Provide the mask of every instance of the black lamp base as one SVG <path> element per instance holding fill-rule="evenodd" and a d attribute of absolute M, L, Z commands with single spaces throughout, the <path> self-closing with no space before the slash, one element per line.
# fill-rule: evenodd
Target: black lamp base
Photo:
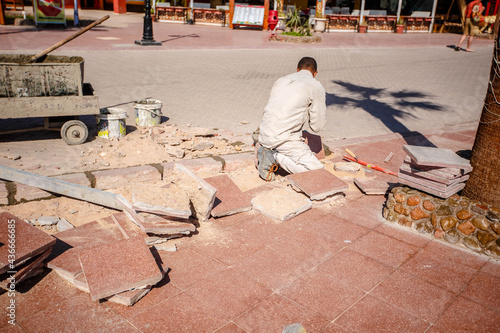
<path fill-rule="evenodd" d="M 161 46 L 162 44 L 162 42 L 160 41 L 150 40 L 146 40 L 142 39 L 144 40 L 136 40 L 135 43 L 136 44 L 143 46 Z"/>

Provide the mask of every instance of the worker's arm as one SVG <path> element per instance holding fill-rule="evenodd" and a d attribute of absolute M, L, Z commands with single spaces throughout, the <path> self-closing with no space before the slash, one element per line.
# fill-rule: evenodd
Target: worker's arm
<path fill-rule="evenodd" d="M 326 123 L 326 94 L 324 89 L 322 86 L 313 90 L 312 95 L 312 105 L 310 106 L 309 117 L 309 125 L 311 129 L 315 132 L 321 131 L 324 127 Z"/>

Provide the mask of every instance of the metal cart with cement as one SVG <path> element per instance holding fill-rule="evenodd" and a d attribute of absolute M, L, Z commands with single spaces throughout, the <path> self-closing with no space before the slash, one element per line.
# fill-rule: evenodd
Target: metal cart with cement
<path fill-rule="evenodd" d="M 44 129 L 60 131 L 62 139 L 68 144 L 73 145 L 84 143 L 88 137 L 88 129 L 84 122 L 79 120 L 79 116 L 86 115 L 99 115 L 99 108 L 98 97 L 94 95 L 92 87 L 89 83 L 83 83 L 84 61 L 82 57 L 53 56 L 48 55 L 34 63 L 26 63 L 31 55 L 13 55 L 5 54 L 0 56 L 0 119 L 40 117 L 44 118 L 44 126 L 36 128 L 12 130 L 0 132 L 2 134 Z"/>

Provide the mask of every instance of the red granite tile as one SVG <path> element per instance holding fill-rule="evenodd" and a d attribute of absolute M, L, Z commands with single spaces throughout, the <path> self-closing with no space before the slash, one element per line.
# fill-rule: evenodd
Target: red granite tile
<path fill-rule="evenodd" d="M 278 294 L 274 294 L 245 313 L 234 320 L 234 322 L 248 332 L 281 332 L 287 326 L 294 323 L 301 323 L 307 332 L 318 332 L 328 325 L 329 321 L 316 313 Z"/>
<path fill-rule="evenodd" d="M 482 267 L 481 272 L 483 272 L 491 275 L 500 278 L 500 262 L 492 260 L 490 260 Z"/>
<path fill-rule="evenodd" d="M 376 179 L 354 178 L 354 182 L 357 187 L 364 193 L 368 195 L 384 195 L 394 187 L 398 185 L 397 181 L 389 182 Z"/>
<path fill-rule="evenodd" d="M 2 323 L 4 319 L 2 317 L 2 319 L 0 322 L 0 328 L 3 333 L 21 333 L 28 332 L 23 328 L 22 328 L 20 324 L 14 321 L 13 325 L 12 323 L 11 325 L 6 319 L 5 322 L 5 326 L 2 326 Z"/>
<path fill-rule="evenodd" d="M 91 301 L 88 296 L 82 293 L 69 298 L 36 314 L 31 315 L 20 323 L 28 332 L 95 332 L 99 331 L 130 332 L 138 332 L 138 330 L 120 316 L 104 305 Z"/>
<path fill-rule="evenodd" d="M 336 324 L 346 328 L 354 332 L 386 332 L 390 331 L 395 332 L 424 332 L 429 324 L 416 316 L 410 314 L 368 295 L 367 295 L 334 322 Z"/>
<path fill-rule="evenodd" d="M 423 279 L 437 286 L 455 293 L 460 292 L 472 278 L 478 269 L 473 268 L 457 263 L 451 263 L 435 253 L 424 249 L 418 253 L 401 266 L 401 269 L 413 275 Z"/>
<path fill-rule="evenodd" d="M 418 248 L 414 246 L 376 232 L 370 232 L 370 233 L 355 241 L 349 248 L 349 249 L 357 252 L 390 266 L 397 267 L 410 258 L 418 249 Z"/>
<path fill-rule="evenodd" d="M 335 323 L 331 323 L 331 324 L 321 331 L 321 333 L 345 333 L 352 332 L 348 330 L 339 326 Z"/>
<path fill-rule="evenodd" d="M 319 221 L 327 216 L 327 212 L 320 208 L 313 208 L 297 216 L 292 219 L 285 221 L 281 224 L 285 230 L 291 230 L 302 229 L 307 230 L 310 228 L 309 225 L 312 221 Z"/>
<path fill-rule="evenodd" d="M 470 252 L 466 249 L 461 249 L 446 243 L 437 240 L 433 240 L 425 246 L 424 251 L 430 251 L 441 256 L 445 260 L 452 264 L 458 263 L 467 266 L 474 268 L 479 269 L 485 265 L 488 260 L 488 258 Z"/>
<path fill-rule="evenodd" d="M 101 219 L 111 224 L 113 222 L 116 224 L 124 236 L 126 238 L 140 236 L 145 237 L 149 236 L 127 217 L 125 213 L 121 212 L 122 213 L 117 213 L 103 219 Z"/>
<path fill-rule="evenodd" d="M 357 201 L 353 201 L 347 200 L 345 204 L 337 206 L 333 208 L 332 214 L 337 216 L 352 223 L 354 223 L 367 228 L 372 229 L 376 227 L 381 224 L 383 220 L 382 215 L 382 210 L 377 210 L 370 206 L 364 204 Z"/>
<path fill-rule="evenodd" d="M 370 295 L 404 311 L 412 314 L 429 322 L 433 321 L 444 311 L 454 298 L 454 294 L 441 288 L 435 286 L 423 280 L 403 271 L 396 271 L 371 291 Z"/>
<path fill-rule="evenodd" d="M 10 266 L 9 259 L 9 252 L 10 248 L 8 244 L 15 244 L 15 260 L 14 267 L 33 257 L 44 252 L 55 244 L 56 239 L 19 218 L 7 212 L 2 212 L 0 215 L 0 243 L 4 246 L 0 246 L 0 275 L 14 268 Z"/>
<path fill-rule="evenodd" d="M 252 208 L 251 198 L 246 194 L 244 194 L 230 178 L 225 174 L 203 179 L 208 183 L 217 189 L 216 200 L 210 214 L 214 217 L 219 217 L 247 211 Z"/>
<path fill-rule="evenodd" d="M 171 283 L 182 290 L 186 289 L 198 281 L 208 277 L 228 267 L 227 266 L 213 259 L 206 255 L 191 248 L 184 248 L 168 256 L 168 265 L 171 269 L 168 273 Z"/>
<path fill-rule="evenodd" d="M 201 302 L 201 303 L 217 312 L 226 319 L 231 320 L 254 306 L 258 303 L 272 294 L 271 290 L 262 284 L 229 268 L 195 284 L 192 288 L 188 289 L 186 293 Z"/>
<path fill-rule="evenodd" d="M 256 233 L 249 233 L 247 224 L 251 223 L 247 221 L 243 224 L 239 224 L 233 227 L 213 233 L 201 239 L 197 239 L 195 244 L 192 245 L 193 248 L 209 256 L 214 259 L 218 260 L 227 265 L 231 265 L 244 258 L 256 252 L 265 246 L 266 242 L 264 239 L 268 236 L 274 236 L 266 232 L 268 231 L 264 226 L 260 229 L 255 227 L 253 228 L 259 231 Z M 273 235 L 277 237 L 279 235 L 275 234 Z M 255 236 L 259 234 L 259 238 Z"/>
<path fill-rule="evenodd" d="M 323 236 L 328 240 L 336 242 L 343 246 L 347 246 L 370 231 L 366 228 L 352 223 L 334 215 L 326 215 L 314 220 L 310 220 L 306 227 L 308 231 L 314 232 Z"/>
<path fill-rule="evenodd" d="M 154 285 L 164 278 L 160 269 L 144 240 L 141 236 L 127 239 L 81 251 L 78 256 L 90 290 L 91 297 L 94 301 L 100 299 L 137 287 L 148 285 Z"/>
<path fill-rule="evenodd" d="M 287 177 L 290 182 L 309 196 L 313 200 L 320 200 L 337 193 L 346 191 L 348 188 L 348 184 L 325 169 L 319 169 L 288 175 Z"/>
<path fill-rule="evenodd" d="M 342 246 L 331 241 L 325 236 L 304 230 L 292 230 L 282 239 L 272 244 L 271 247 L 276 250 L 281 251 L 313 266 L 314 266 L 322 262 L 334 254 L 342 249 Z"/>
<path fill-rule="evenodd" d="M 391 267 L 383 264 L 368 257 L 348 249 L 344 249 L 318 266 L 318 269 L 330 275 L 339 281 L 364 291 L 368 291 L 371 289 L 395 270 Z"/>
<path fill-rule="evenodd" d="M 260 194 L 268 192 L 276 188 L 274 185 L 270 184 L 264 184 L 249 190 L 242 192 L 251 198 L 253 198 L 259 195 Z"/>
<path fill-rule="evenodd" d="M 48 307 L 52 307 L 66 299 L 78 294 L 84 294 L 68 283 L 55 272 L 51 272 L 46 275 L 38 276 L 31 281 L 32 286 L 19 286 L 15 297 L 16 299 L 16 318 L 18 321 L 22 320 L 26 320 L 31 316 L 43 310 Z M 0 296 L 0 306 L 3 310 L 9 305 L 10 299 L 7 292 Z M 30 288 L 27 290 L 21 289 L 23 288 Z"/>
<path fill-rule="evenodd" d="M 233 268 L 240 273 L 250 277 L 276 291 L 288 285 L 312 267 L 311 265 L 281 251 L 266 247 L 235 264 Z"/>
<path fill-rule="evenodd" d="M 401 228 L 395 225 L 390 224 L 388 222 L 378 226 L 374 231 L 378 232 L 409 244 L 416 246 L 420 248 L 424 246 L 429 243 L 432 239 L 429 238 L 411 231 L 406 228 Z"/>
<path fill-rule="evenodd" d="M 228 324 L 221 328 L 215 332 L 213 333 L 246 333 L 246 331 L 236 325 L 237 324 L 232 323 L 228 323 Z"/>
<path fill-rule="evenodd" d="M 196 332 L 213 332 L 225 325 L 228 322 L 213 312 L 207 310 L 206 306 L 201 303 L 192 297 L 184 293 L 181 293 L 169 299 L 169 301 L 158 304 L 147 310 L 137 315 L 129 321 L 143 332 L 185 332 L 189 333 Z"/>
<path fill-rule="evenodd" d="M 461 296 L 474 301 L 484 306 L 495 310 L 500 313 L 500 278 L 481 272 L 479 272 L 472 280 L 461 294 Z"/>
<path fill-rule="evenodd" d="M 362 291 L 357 289 L 347 284 L 340 282 L 334 277 L 319 270 L 315 269 L 307 273 L 287 287 L 278 292 L 283 296 L 294 301 L 319 314 L 323 317 L 331 321 L 333 320 L 366 294 Z"/>
<path fill-rule="evenodd" d="M 481 305 L 461 297 L 458 297 L 445 311 L 433 325 L 438 329 L 435 331 L 450 332 L 499 332 L 500 313 L 487 308 Z"/>

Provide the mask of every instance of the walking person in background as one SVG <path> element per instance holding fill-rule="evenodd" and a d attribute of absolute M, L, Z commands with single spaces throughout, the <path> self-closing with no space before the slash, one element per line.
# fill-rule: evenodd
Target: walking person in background
<path fill-rule="evenodd" d="M 479 23 L 482 18 L 482 14 L 485 9 L 480 0 L 475 0 L 467 5 L 465 12 L 465 21 L 463 29 L 463 33 L 458 44 L 455 48 L 455 51 L 460 51 L 462 44 L 468 36 L 466 52 L 474 52 L 471 46 L 474 37 L 480 33 Z"/>

